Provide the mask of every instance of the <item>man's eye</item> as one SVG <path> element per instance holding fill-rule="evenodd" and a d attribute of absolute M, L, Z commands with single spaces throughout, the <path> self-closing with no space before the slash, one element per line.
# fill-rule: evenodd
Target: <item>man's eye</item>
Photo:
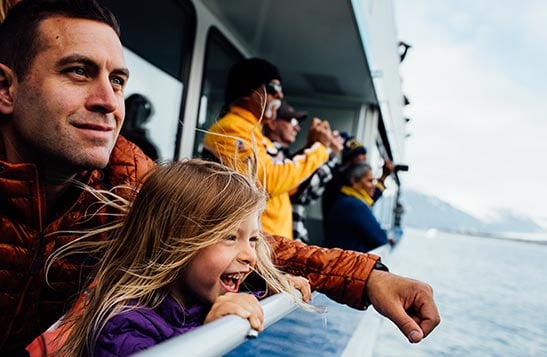
<path fill-rule="evenodd" d="M 80 67 L 74 67 L 69 70 L 69 71 L 77 75 L 82 76 L 86 76 L 87 74 L 86 70 L 84 68 Z"/>
<path fill-rule="evenodd" d="M 126 80 L 120 77 L 112 77 L 111 80 L 112 83 L 119 86 L 124 86 Z"/>

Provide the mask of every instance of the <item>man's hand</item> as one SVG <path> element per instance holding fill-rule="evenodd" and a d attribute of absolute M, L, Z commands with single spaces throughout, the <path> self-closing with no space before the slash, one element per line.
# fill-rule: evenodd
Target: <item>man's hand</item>
<path fill-rule="evenodd" d="M 327 120 L 322 120 L 318 118 L 313 118 L 311 122 L 309 132 L 307 138 L 307 147 L 312 146 L 315 142 L 319 142 L 326 147 L 329 147 L 331 139 L 332 134 L 331 132 L 330 125 Z"/>
<path fill-rule="evenodd" d="M 331 136 L 330 147 L 334 155 L 336 155 L 343 150 L 344 143 L 344 139 L 337 130 L 333 130 Z"/>
<path fill-rule="evenodd" d="M 205 323 L 211 322 L 227 315 L 234 314 L 248 320 L 252 328 L 258 331 L 263 331 L 264 315 L 262 307 L 257 298 L 253 294 L 239 293 L 226 293 L 226 294 L 219 296 L 211 308 L 205 319 Z"/>
<path fill-rule="evenodd" d="M 366 287 L 366 292 L 369 299 L 376 310 L 381 314 L 394 322 L 411 343 L 415 343 L 419 342 L 429 334 L 440 322 L 440 316 L 433 298 L 433 290 L 429 285 L 412 279 L 402 277 L 386 272 L 377 270 L 373 270 L 370 275 Z"/>
<path fill-rule="evenodd" d="M 388 177 L 387 176 L 391 175 L 395 170 L 395 166 L 391 160 L 386 159 L 382 167 L 382 176 L 380 176 L 384 179 Z"/>

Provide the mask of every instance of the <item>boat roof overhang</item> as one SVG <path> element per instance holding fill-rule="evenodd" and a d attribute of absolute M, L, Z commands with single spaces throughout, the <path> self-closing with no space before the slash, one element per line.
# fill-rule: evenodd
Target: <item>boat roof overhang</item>
<path fill-rule="evenodd" d="M 280 70 L 285 91 L 291 95 L 317 99 L 326 98 L 359 104 L 378 105 L 363 39 L 360 34 L 351 0 L 232 0 L 202 0 L 209 10 L 216 16 L 251 55 L 266 58 L 277 66 Z"/>

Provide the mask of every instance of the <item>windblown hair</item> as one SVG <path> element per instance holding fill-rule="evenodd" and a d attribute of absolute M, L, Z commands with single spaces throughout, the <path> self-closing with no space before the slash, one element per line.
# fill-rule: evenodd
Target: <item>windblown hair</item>
<path fill-rule="evenodd" d="M 6 12 L 4 21 L 0 25 L 0 62 L 13 69 L 19 80 L 24 79 L 36 55 L 41 49 L 41 38 L 39 34 L 39 25 L 43 20 L 54 17 L 61 17 L 87 19 L 103 23 L 109 26 L 120 36 L 120 30 L 119 25 L 115 17 L 110 11 L 93 0 L 22 0 L 10 9 L 8 7 L 9 0 L 2 0 L 7 1 L 0 11 Z"/>
<path fill-rule="evenodd" d="M 113 226 L 110 239 L 102 244 L 101 249 L 105 249 L 104 255 L 98 264 L 94 287 L 90 291 L 81 313 L 77 313 L 65 322 L 69 332 L 67 340 L 60 352 L 64 356 L 76 356 L 93 355 L 97 339 L 108 320 L 118 313 L 145 306 L 155 309 L 169 293 L 169 289 L 200 250 L 220 242 L 238 228 L 240 224 L 252 214 L 259 213 L 265 208 L 265 193 L 257 187 L 254 178 L 243 175 L 221 164 L 197 159 L 191 159 L 158 166 L 148 174 L 133 202 L 127 201 L 126 214 L 122 221 Z M 268 293 L 287 292 L 297 299 L 286 278 L 272 264 L 270 247 L 263 236 L 259 236 L 256 246 L 257 264 L 253 269 L 266 281 Z M 82 240 L 55 254 L 58 258 L 71 252 L 90 250 Z M 109 206 L 112 194 L 96 192 L 96 196 L 102 198 Z M 116 205 L 123 201 L 117 200 Z"/>

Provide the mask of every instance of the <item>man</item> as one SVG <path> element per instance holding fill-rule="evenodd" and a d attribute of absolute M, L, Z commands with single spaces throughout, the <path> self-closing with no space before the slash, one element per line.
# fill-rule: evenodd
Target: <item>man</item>
<path fill-rule="evenodd" d="M 303 182 L 291 193 L 290 198 L 292 212 L 293 226 L 293 238 L 308 243 L 308 231 L 304 224 L 306 216 L 306 207 L 320 198 L 324 190 L 326 184 L 331 180 L 333 171 L 337 163 L 337 155 L 343 147 L 343 140 L 335 130 L 331 138 L 330 146 L 332 151 L 327 162 L 322 165 L 308 178 Z M 289 150 L 289 146 L 295 142 L 297 134 L 301 131 L 300 123 L 307 118 L 307 113 L 294 111 L 296 110 L 285 102 L 283 102 L 279 109 L 275 120 L 266 120 L 264 123 L 264 133 L 273 143 L 279 152 L 269 154 L 280 155 L 284 158 L 288 158 L 292 156 Z M 329 124 L 325 121 L 321 122 L 318 118 L 314 118 L 311 126 Z"/>
<path fill-rule="evenodd" d="M 284 100 L 278 109 L 276 118 L 269 118 L 263 121 L 263 129 L 264 135 L 268 137 L 280 152 L 286 157 L 290 157 L 289 146 L 295 142 L 298 134 L 301 130 L 301 123 L 307 119 L 308 114 L 304 112 L 298 112 Z M 317 124 L 319 119 L 313 118 L 317 120 L 312 124 Z"/>
<path fill-rule="evenodd" d="M 272 105 L 279 102 L 283 97 L 280 75 L 276 67 L 263 59 L 251 58 L 235 64 L 229 71 L 225 96 L 226 114 L 209 129 L 204 139 L 204 149 L 217 160 L 242 172 L 248 172 L 249 168 L 248 163 L 256 158 L 258 181 L 269 194 L 266 208 L 261 218 L 263 231 L 270 233 L 292 238 L 292 213 L 289 192 L 310 175 L 329 158 L 331 134 L 327 123 L 310 127 L 309 146 L 302 154 L 289 159 L 277 154 L 279 149 L 262 133 L 262 119 L 272 120 L 276 118 L 278 103 L 272 111 Z"/>
<path fill-rule="evenodd" d="M 128 77 L 116 20 L 108 13 L 90 2 L 23 1 L 13 7 L 0 27 L 0 174 L 0 238 L 1 242 L 0 311 L 0 351 L 10 354 L 26 345 L 60 316 L 69 300 L 79 289 L 78 282 L 82 261 L 64 259 L 50 268 L 48 288 L 44 279 L 44 267 L 46 260 L 53 251 L 73 239 L 75 235 L 57 235 L 57 231 L 82 230 L 104 224 L 105 218 L 95 217 L 79 225 L 94 199 L 70 182 L 77 181 L 99 189 L 109 189 L 117 185 L 134 182 L 153 166 L 152 162 L 133 145 L 122 139 L 116 141 L 124 117 L 123 90 Z M 73 16 L 53 15 L 49 14 L 68 12 Z"/>
<path fill-rule="evenodd" d="M 115 18 L 92 0 L 24 0 L 13 7 L 0 27 L 0 332 L 0 352 L 4 355 L 23 354 L 24 347 L 62 315 L 78 292 L 79 287 L 89 281 L 88 260 L 64 259 L 54 264 L 48 274 L 49 286 L 45 280 L 45 262 L 54 250 L 80 236 L 69 232 L 99 227 L 115 217 L 102 215 L 89 218 L 86 214 L 95 199 L 72 183 L 80 182 L 98 189 L 110 189 L 122 183 L 135 184 L 142 175 L 154 165 L 137 147 L 118 135 L 124 117 L 123 90 L 128 76 Z M 284 270 L 306 276 L 314 288 L 339 301 L 361 309 L 370 302 L 383 314 L 392 319 L 411 342 L 417 342 L 430 333 L 440 321 L 429 285 L 374 269 L 378 258 L 370 255 L 312 247 L 273 236 L 271 241 L 276 253 L 276 261 Z"/>

